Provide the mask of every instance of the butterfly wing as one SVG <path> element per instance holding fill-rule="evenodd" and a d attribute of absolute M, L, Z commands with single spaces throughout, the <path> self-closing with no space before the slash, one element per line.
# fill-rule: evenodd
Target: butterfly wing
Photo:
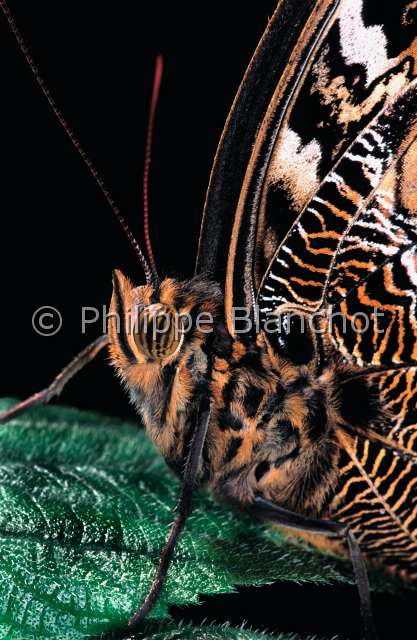
<path fill-rule="evenodd" d="M 415 253 L 416 171 L 416 140 L 417 6 L 414 1 L 348 0 L 298 3 L 284 0 L 279 4 L 248 71 L 226 125 L 213 170 L 202 230 L 197 271 L 210 271 L 225 285 L 226 317 L 230 318 L 232 306 L 252 306 L 257 296 L 264 314 L 274 313 L 282 306 L 298 306 L 309 312 L 334 311 L 337 319 L 328 330 L 334 349 L 353 364 L 361 367 L 371 390 L 376 391 L 386 411 L 386 420 L 351 433 L 340 430 L 340 484 L 328 507 L 328 515 L 351 524 L 363 548 L 369 555 L 379 557 L 409 576 L 417 572 L 417 483 L 415 469 L 417 439 L 415 294 L 417 281 Z M 375 299 L 385 314 L 382 333 L 376 333 L 375 323 L 361 333 L 356 325 L 343 333 L 340 326 L 360 311 L 368 316 Z"/>
<path fill-rule="evenodd" d="M 329 280 L 331 284 L 339 266 L 340 247 L 355 225 L 362 220 L 364 212 L 373 211 L 388 178 L 392 179 L 393 166 L 399 165 L 414 145 L 416 139 L 417 85 L 414 80 L 387 104 L 363 130 L 343 154 L 323 181 L 313 198 L 299 216 L 280 245 L 263 281 L 259 295 L 261 311 L 265 316 L 287 305 L 299 307 L 310 312 L 317 312 L 327 304 L 330 293 Z"/>
<path fill-rule="evenodd" d="M 415 8 L 413 4 L 405 1 L 395 2 L 371 0 L 342 0 L 326 37 L 317 51 L 299 95 L 287 117 L 287 121 L 277 137 L 264 185 L 258 233 L 263 237 L 266 246 L 260 264 L 258 277 L 262 277 L 276 249 L 297 217 L 317 191 L 322 181 L 353 141 L 383 107 L 415 77 L 416 37 Z"/>
<path fill-rule="evenodd" d="M 417 281 L 415 197 L 416 185 L 417 93 L 415 76 L 415 22 L 413 35 L 407 32 L 415 7 L 412 3 L 397 3 L 397 39 L 389 52 L 387 44 L 393 42 L 394 21 L 372 26 L 357 23 L 367 9 L 370 13 L 373 2 L 359 3 L 363 12 L 358 12 L 357 1 L 344 2 L 334 28 L 341 36 L 348 33 L 346 14 L 363 39 L 362 49 L 350 40 L 351 52 L 343 56 L 358 60 L 367 50 L 368 64 L 363 60 L 363 79 L 347 92 L 345 72 L 337 81 L 330 79 L 331 43 L 323 43 L 310 86 L 310 93 L 321 90 L 324 103 L 338 106 L 337 121 L 350 120 L 363 89 L 368 86 L 368 93 L 346 131 L 347 136 L 339 129 L 338 141 L 328 162 L 323 164 L 323 143 L 316 146 L 315 151 L 327 173 L 324 178 L 316 168 L 314 178 L 320 177 L 320 184 L 309 201 L 299 199 L 299 211 L 293 210 L 295 222 L 276 243 L 277 249 L 259 291 L 260 308 L 267 315 L 287 306 L 299 307 L 312 313 L 324 311 L 331 317 L 329 330 L 334 346 L 349 362 L 362 367 L 369 387 L 377 390 L 386 419 L 349 433 L 339 429 L 337 435 L 341 447 L 339 485 L 328 507 L 328 515 L 352 526 L 362 548 L 368 555 L 396 568 L 404 577 L 415 578 L 417 574 L 416 375 L 417 343 L 416 288 Z M 281 186 L 286 180 L 280 175 L 277 191 L 267 191 L 266 200 L 297 195 L 297 181 L 293 179 L 283 197 Z M 287 156 L 279 147 L 280 168 Z M 313 161 L 313 148 L 301 151 Z M 351 404 L 360 403 L 360 397 L 351 397 Z M 336 86 L 340 102 L 334 103 Z M 300 135 L 292 146 L 299 145 Z"/>
<path fill-rule="evenodd" d="M 415 455 L 408 455 L 396 446 L 396 442 L 387 438 L 385 442 L 358 434 L 341 440 L 342 445 L 339 463 L 339 483 L 333 499 L 328 508 L 328 514 L 333 519 L 349 524 L 354 533 L 363 552 L 369 557 L 386 567 L 390 567 L 404 579 L 414 581 L 417 577 L 417 501 Z M 406 439 L 415 438 L 417 428 L 415 422 L 404 427 L 402 438 Z"/>
<path fill-rule="evenodd" d="M 302 1 L 298 0 L 282 0 L 278 5 L 245 76 L 228 118 L 214 163 L 204 213 L 196 269 L 197 273 L 209 272 L 217 281 L 224 282 L 226 302 L 226 317 L 230 318 L 231 306 L 252 306 L 254 302 L 254 267 L 260 235 L 257 239 L 258 213 L 263 181 L 267 172 L 273 143 L 311 63 L 312 57 L 331 25 L 339 5 L 339 0 Z M 228 328 L 233 334 L 233 326 Z"/>

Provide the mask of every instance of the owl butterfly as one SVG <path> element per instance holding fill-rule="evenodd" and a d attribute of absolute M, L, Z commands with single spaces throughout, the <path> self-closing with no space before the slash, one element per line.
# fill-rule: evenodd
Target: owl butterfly
<path fill-rule="evenodd" d="M 416 417 L 417 339 L 417 189 L 417 2 L 368 0 L 281 0 L 254 55 L 231 110 L 215 158 L 204 211 L 195 275 L 189 280 L 159 279 L 149 240 L 147 207 L 145 197 L 145 233 L 148 258 L 144 255 L 45 86 L 29 54 L 4 0 L 0 0 L 1 8 L 44 94 L 120 220 L 143 266 L 147 284 L 136 286 L 120 272 L 115 272 L 108 333 L 86 349 L 46 388 L 1 416 L 3 422 L 36 403 L 48 401 L 87 362 L 108 343 L 115 369 L 125 384 L 152 440 L 183 482 L 178 509 L 147 598 L 127 624 L 126 633 L 133 631 L 155 602 L 163 586 L 176 541 L 190 512 L 193 487 L 206 486 L 220 499 L 261 519 L 315 535 L 318 544 L 330 538 L 333 545 L 350 551 L 359 592 L 367 638 L 375 638 L 364 557 L 409 580 L 417 578 L 417 432 Z M 161 60 L 157 62 L 145 167 L 145 194 L 150 160 L 150 141 L 161 70 Z M 209 332 L 197 322 L 203 314 L 214 320 Z M 159 332 L 162 315 L 168 321 L 169 329 Z"/>

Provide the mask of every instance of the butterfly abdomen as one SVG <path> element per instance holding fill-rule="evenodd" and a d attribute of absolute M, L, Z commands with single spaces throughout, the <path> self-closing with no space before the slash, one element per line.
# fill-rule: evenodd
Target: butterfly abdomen
<path fill-rule="evenodd" d="M 214 358 L 212 387 L 216 405 L 215 419 L 210 426 L 209 436 L 210 450 L 210 484 L 219 497 L 243 504 L 251 501 L 255 495 L 261 494 L 291 508 L 320 513 L 328 493 L 335 483 L 336 464 L 338 447 L 334 435 L 337 407 L 336 395 L 332 387 L 333 375 L 324 375 L 322 383 L 317 383 L 307 366 L 296 367 L 283 360 L 279 366 L 269 360 L 264 346 L 253 347 L 234 343 L 231 358 Z"/>

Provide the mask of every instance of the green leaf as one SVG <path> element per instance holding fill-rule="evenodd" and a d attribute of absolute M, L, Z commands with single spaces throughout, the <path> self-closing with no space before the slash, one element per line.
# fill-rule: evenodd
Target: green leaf
<path fill-rule="evenodd" d="M 265 633 L 257 632 L 243 627 L 239 628 L 233 628 L 229 624 L 219 625 L 203 625 L 199 626 L 187 625 L 170 625 L 165 623 L 159 630 L 153 630 L 149 629 L 146 633 L 146 640 L 300 640 L 299 636 L 295 634 L 284 634 L 272 635 Z M 304 640 L 316 640 L 313 636 Z M 145 633 L 143 639 L 145 640 Z"/>
<path fill-rule="evenodd" d="M 130 640 L 301 640 L 299 636 L 295 634 L 277 634 L 272 635 L 265 633 L 253 631 L 244 627 L 238 628 L 233 628 L 229 624 L 217 625 L 207 625 L 195 626 L 188 624 L 173 624 L 164 622 L 163 624 L 155 625 L 147 625 L 146 630 L 142 633 L 137 634 Z M 31 633 L 27 634 L 7 626 L 0 625 L 0 640 L 45 640 L 49 637 Z M 79 640 L 83 637 L 78 633 L 73 633 L 69 632 L 64 635 L 55 636 L 53 640 Z M 306 640 L 319 640 L 315 637 L 309 636 Z"/>
<path fill-rule="evenodd" d="M 77 638 L 79 634 L 96 634 L 123 623 L 143 599 L 149 586 L 171 520 L 179 485 L 143 431 L 135 426 L 93 414 L 59 407 L 36 409 L 0 427 L 0 638 L 53 637 Z M 350 581 L 350 565 L 301 545 L 293 545 L 277 530 L 272 535 L 256 522 L 238 516 L 218 505 L 207 494 L 199 493 L 195 500 L 195 510 L 188 522 L 175 554 L 166 588 L 151 616 L 160 619 L 167 616 L 168 604 L 198 603 L 198 594 L 213 594 L 233 591 L 235 585 L 259 585 L 282 579 L 322 583 Z M 10 401 L 1 401 L 0 411 L 10 405 Z"/>

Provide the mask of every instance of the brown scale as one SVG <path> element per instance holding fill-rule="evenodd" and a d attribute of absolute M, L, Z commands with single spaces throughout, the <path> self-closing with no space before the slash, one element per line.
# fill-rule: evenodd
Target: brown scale
<path fill-rule="evenodd" d="M 322 515 L 329 495 L 334 491 L 337 481 L 337 464 L 339 447 L 335 433 L 342 423 L 338 388 L 341 375 L 345 377 L 350 370 L 327 357 L 329 363 L 323 371 L 318 372 L 316 349 L 310 362 L 297 366 L 277 354 L 272 342 L 261 332 L 252 344 L 222 334 L 220 346 L 216 346 L 221 320 L 221 296 L 216 285 L 201 278 L 186 282 L 165 279 L 157 292 L 148 287 L 134 287 L 121 273 L 117 271 L 112 301 L 109 329 L 111 359 L 136 404 L 149 434 L 171 467 L 178 471 L 182 468 L 187 444 L 196 418 L 197 405 L 202 393 L 208 393 L 213 399 L 212 415 L 206 440 L 204 478 L 209 488 L 222 500 L 230 500 L 245 506 L 258 494 L 289 508 L 313 515 Z M 170 316 L 191 314 L 194 324 L 180 339 L 173 339 L 170 330 L 165 354 L 154 351 L 147 335 L 136 330 L 138 316 L 148 307 L 160 309 L 164 305 L 168 307 Z M 215 323 L 205 332 L 197 324 L 198 313 L 211 313 Z"/>

